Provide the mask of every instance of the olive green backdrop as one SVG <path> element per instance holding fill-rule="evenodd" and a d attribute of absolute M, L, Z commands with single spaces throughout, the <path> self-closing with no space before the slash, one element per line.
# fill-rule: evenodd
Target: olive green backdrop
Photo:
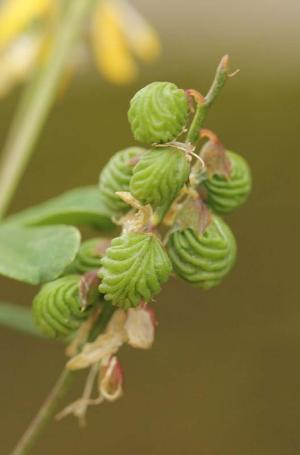
<path fill-rule="evenodd" d="M 120 401 L 91 409 L 88 418 L 88 428 L 82 431 L 72 417 L 53 424 L 33 454 L 49 455 L 60 454 L 85 455 L 191 455 L 296 455 L 300 454 L 299 411 L 300 314 L 298 293 L 299 279 L 299 130 L 300 100 L 299 27 L 300 7 L 297 1 L 262 0 L 258 1 L 218 0 L 187 1 L 170 0 L 134 2 L 159 29 L 164 47 L 164 57 L 154 66 L 142 69 L 141 77 L 134 87 L 120 89 L 106 84 L 94 73 L 77 78 L 64 98 L 57 101 L 30 166 L 15 197 L 12 212 L 78 185 L 95 183 L 102 166 L 114 152 L 132 143 L 126 116 L 129 99 L 138 88 L 153 80 L 170 80 L 185 88 L 207 89 L 219 59 L 225 53 L 230 52 L 233 69 L 240 67 L 242 72 L 228 84 L 209 116 L 207 124 L 219 134 L 226 146 L 244 155 L 253 168 L 254 189 L 249 203 L 227 218 L 238 239 L 239 255 L 235 269 L 219 288 L 206 292 L 198 291 L 181 282 L 170 282 L 155 303 L 160 322 L 154 347 L 150 352 L 142 352 L 126 348 L 120 354 L 126 377 L 126 393 Z M 1 399 L 0 416 L 1 424 L 0 453 L 6 455 L 25 428 L 55 380 L 64 363 L 61 345 L 28 337 L 0 328 Z M 1 278 L 1 299 L 30 305 L 34 289 Z M 0 140 L 2 145 L 19 94 L 15 93 L 0 103 Z M 69 399 L 77 397 L 82 385 L 79 380 Z"/>

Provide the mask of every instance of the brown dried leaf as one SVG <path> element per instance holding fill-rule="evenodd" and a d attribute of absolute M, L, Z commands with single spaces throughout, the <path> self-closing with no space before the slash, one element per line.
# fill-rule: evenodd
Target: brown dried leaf
<path fill-rule="evenodd" d="M 97 275 L 97 271 L 90 271 L 81 276 L 79 288 L 80 300 L 80 301 L 82 309 L 86 309 L 91 303 L 92 302 L 94 302 L 95 298 L 98 293 L 98 287 L 100 283 L 100 281 Z"/>
<path fill-rule="evenodd" d="M 188 198 L 179 212 L 176 219 L 176 225 L 181 229 L 193 228 L 198 233 L 203 234 L 212 221 L 211 212 L 207 206 L 200 197 L 198 198 Z"/>
<path fill-rule="evenodd" d="M 201 137 L 208 137 L 209 139 L 206 143 L 202 148 L 200 155 L 204 162 L 206 167 L 206 171 L 209 179 L 215 174 L 222 176 L 226 178 L 230 178 L 231 172 L 231 163 L 227 155 L 225 147 L 223 145 L 215 134 L 209 130 L 201 130 Z"/>

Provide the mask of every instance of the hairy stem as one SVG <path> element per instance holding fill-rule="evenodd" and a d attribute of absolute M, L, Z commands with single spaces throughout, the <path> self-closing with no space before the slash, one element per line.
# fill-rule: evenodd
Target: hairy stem
<path fill-rule="evenodd" d="M 18 185 L 19 181 L 22 176 L 45 121 L 48 113 L 55 98 L 66 64 L 75 41 L 78 35 L 81 31 L 82 24 L 95 0 L 73 0 L 68 3 L 63 16 L 60 21 L 57 32 L 55 35 L 52 49 L 47 61 L 37 73 L 33 81 L 25 88 L 25 92 L 17 112 L 4 148 L 0 165 L 0 219 L 4 215 Z"/>
<path fill-rule="evenodd" d="M 214 80 L 208 92 L 203 101 L 199 100 L 197 104 L 196 112 L 192 122 L 188 133 L 186 142 L 193 144 L 197 143 L 199 139 L 199 133 L 202 127 L 207 115 L 209 109 L 213 103 L 220 93 L 226 82 L 229 76 L 229 66 L 228 68 L 229 58 L 226 54 L 221 60 L 216 72 Z"/>
<path fill-rule="evenodd" d="M 46 400 L 24 434 L 11 454 L 12 455 L 28 455 L 36 442 L 43 432 L 47 425 L 51 422 L 53 417 L 57 412 L 63 398 L 69 389 L 76 374 L 70 370 L 64 369 Z"/>

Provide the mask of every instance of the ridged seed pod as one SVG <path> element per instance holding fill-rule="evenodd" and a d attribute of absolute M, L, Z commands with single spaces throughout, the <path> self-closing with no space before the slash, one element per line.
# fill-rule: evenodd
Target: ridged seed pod
<path fill-rule="evenodd" d="M 188 102 L 184 90 L 178 88 L 175 84 L 167 82 L 153 82 L 137 92 L 131 101 L 128 116 L 133 134 L 136 140 L 146 144 L 159 143 L 165 143 L 175 139 L 183 130 L 187 122 L 188 116 Z"/>
<path fill-rule="evenodd" d="M 228 151 L 226 152 L 231 164 L 231 174 L 229 179 L 219 175 L 214 175 L 203 183 L 207 190 L 207 201 L 214 211 L 218 213 L 228 213 L 243 204 L 246 200 L 250 193 L 252 184 L 251 179 L 251 172 L 248 164 L 243 157 L 233 152 Z"/>
<path fill-rule="evenodd" d="M 68 275 L 53 281 L 45 284 L 34 298 L 32 310 L 35 323 L 41 332 L 48 337 L 53 338 L 65 337 L 74 332 L 79 328 L 82 323 L 89 315 L 89 309 L 83 310 L 80 293 L 80 287 L 81 277 L 78 275 Z M 96 301 L 96 294 L 92 294 L 89 303 L 92 304 Z"/>
<path fill-rule="evenodd" d="M 214 215 L 211 223 L 203 234 L 199 234 L 194 230 L 190 228 L 173 232 L 168 241 L 167 249 L 175 271 L 181 278 L 198 287 L 206 289 L 216 286 L 229 271 L 234 263 L 236 255 L 236 244 L 235 239 L 230 229 L 222 219 Z"/>
<path fill-rule="evenodd" d="M 130 182 L 130 191 L 132 195 L 144 204 L 151 204 L 152 207 L 157 210 L 159 216 L 163 216 L 188 179 L 190 171 L 190 163 L 185 152 L 173 147 L 166 147 L 151 150 L 145 153 L 133 170 L 133 175 Z"/>
<path fill-rule="evenodd" d="M 94 239 L 89 239 L 83 242 L 82 243 L 75 259 L 71 265 L 69 266 L 67 271 L 71 273 L 77 273 L 82 274 L 91 271 L 99 269 L 101 265 L 101 259 L 104 254 L 106 249 L 110 244 L 110 239 L 100 238 L 92 238 Z"/>
<path fill-rule="evenodd" d="M 146 233 L 128 233 L 114 239 L 111 244 L 111 247 L 107 249 L 105 257 L 102 260 L 102 269 L 100 269 L 100 277 L 102 280 L 99 289 L 105 296 L 105 300 L 111 300 L 112 304 L 126 309 L 131 307 L 135 307 L 139 304 L 141 300 L 148 302 L 154 294 L 159 293 L 162 283 L 166 282 L 171 271 L 171 263 L 159 240 L 155 235 Z"/>
<path fill-rule="evenodd" d="M 115 193 L 119 191 L 129 191 L 129 185 L 133 169 L 137 162 L 144 152 L 144 149 L 137 147 L 130 147 L 116 153 L 109 161 L 103 169 L 100 175 L 99 186 L 105 202 L 109 209 L 117 213 L 121 213 L 128 210 L 128 205 L 122 200 Z"/>

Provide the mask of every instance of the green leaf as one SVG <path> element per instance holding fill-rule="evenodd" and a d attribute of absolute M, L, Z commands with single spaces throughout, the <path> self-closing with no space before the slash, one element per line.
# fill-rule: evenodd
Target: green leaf
<path fill-rule="evenodd" d="M 25 307 L 12 303 L 0 302 L 0 325 L 13 329 L 26 334 L 33 335 L 39 337 L 43 337 L 39 331 L 36 327 L 33 321 L 31 309 L 27 307 Z"/>
<path fill-rule="evenodd" d="M 0 274 L 16 280 L 31 284 L 38 284 L 43 282 L 50 281 L 58 277 L 70 263 L 74 260 L 80 245 L 80 233 L 76 228 L 68 226 L 39 227 L 25 227 L 13 225 L 2 225 L 0 228 Z"/>
<path fill-rule="evenodd" d="M 104 203 L 100 192 L 98 186 L 88 186 L 74 189 L 41 204 L 27 209 L 9 217 L 5 221 L 5 223 L 21 224 L 27 226 L 34 226 L 56 224 L 82 224 L 93 225 L 102 230 L 110 230 L 114 226 L 111 220 L 112 214 Z"/>

